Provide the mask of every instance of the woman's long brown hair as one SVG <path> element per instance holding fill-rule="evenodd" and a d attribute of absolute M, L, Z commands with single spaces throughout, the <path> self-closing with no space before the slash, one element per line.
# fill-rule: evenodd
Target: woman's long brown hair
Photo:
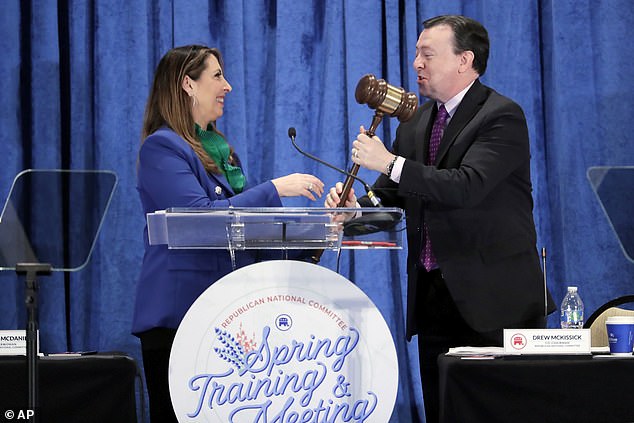
<path fill-rule="evenodd" d="M 222 173 L 216 164 L 205 151 L 195 132 L 195 124 L 192 112 L 192 100 L 181 86 L 186 75 L 194 80 L 198 79 L 207 66 L 206 60 L 211 54 L 216 57 L 223 70 L 224 66 L 221 54 L 217 49 L 199 45 L 190 45 L 175 48 L 168 51 L 159 62 L 145 110 L 142 131 L 142 142 L 151 134 L 163 126 L 167 126 L 188 142 L 202 163 L 207 172 L 218 174 Z M 228 160 L 233 164 L 233 147 Z M 212 123 L 215 129 L 215 121 Z"/>

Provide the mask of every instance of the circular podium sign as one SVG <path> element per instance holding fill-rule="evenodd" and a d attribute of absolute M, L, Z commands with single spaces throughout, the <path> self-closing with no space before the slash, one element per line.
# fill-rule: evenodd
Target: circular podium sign
<path fill-rule="evenodd" d="M 389 330 L 379 311 L 364 293 L 344 277 L 330 270 L 313 264 L 295 261 L 267 261 L 238 269 L 214 283 L 191 306 L 178 329 L 171 352 L 169 367 L 169 385 L 173 406 L 179 422 L 281 423 L 320 422 L 389 422 L 395 402 L 398 380 L 398 366 L 395 347 Z"/>

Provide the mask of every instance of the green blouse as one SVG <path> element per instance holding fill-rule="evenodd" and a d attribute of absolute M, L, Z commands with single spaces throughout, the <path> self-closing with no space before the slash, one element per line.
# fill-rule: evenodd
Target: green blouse
<path fill-rule="evenodd" d="M 211 125 L 207 126 L 207 130 L 203 130 L 197 123 L 195 126 L 196 133 L 204 149 L 213 161 L 218 165 L 219 169 L 223 172 L 234 192 L 239 193 L 244 189 L 246 179 L 240 167 L 234 166 L 228 163 L 230 149 L 228 144 L 224 137 L 215 131 Z"/>

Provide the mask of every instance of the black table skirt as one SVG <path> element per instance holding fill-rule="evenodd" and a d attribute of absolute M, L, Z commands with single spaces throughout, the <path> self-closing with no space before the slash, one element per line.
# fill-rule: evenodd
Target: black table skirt
<path fill-rule="evenodd" d="M 634 358 L 599 358 L 590 356 L 514 357 L 497 358 L 492 360 L 469 360 L 441 355 L 438 359 L 440 375 L 441 403 L 441 422 L 446 423 L 522 423 L 634 423 Z"/>
<path fill-rule="evenodd" d="M 136 422 L 136 385 L 137 367 L 134 359 L 122 354 L 96 354 L 78 357 L 40 357 L 38 363 L 39 388 L 38 393 L 39 407 L 36 411 L 38 415 L 38 421 L 44 423 L 102 422 L 117 423 Z M 0 356 L 0 415 L 4 418 L 6 410 L 13 410 L 17 419 L 19 410 L 26 410 L 28 402 L 28 385 L 26 356 Z"/>

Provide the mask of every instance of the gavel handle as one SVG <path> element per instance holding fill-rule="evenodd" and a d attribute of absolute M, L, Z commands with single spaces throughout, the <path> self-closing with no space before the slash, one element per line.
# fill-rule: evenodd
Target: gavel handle
<path fill-rule="evenodd" d="M 344 182 L 342 192 L 340 196 L 341 200 L 337 207 L 344 207 L 347 198 L 354 182 L 354 178 L 350 176 L 347 176 Z M 369 129 L 365 132 L 369 137 L 373 137 L 377 128 L 383 117 L 384 113 L 380 110 L 376 110 Z M 319 262 L 324 250 L 315 250 L 311 256 L 311 259 L 314 264 L 320 263 Z M 352 167 L 349 173 L 356 176 L 361 166 L 355 163 Z"/>
<path fill-rule="evenodd" d="M 354 180 L 351 176 L 347 176 L 343 188 L 340 202 L 337 207 L 344 207 L 345 203 L 353 184 Z M 321 257 L 324 251 L 325 250 L 315 250 L 311 256 L 311 261 L 315 264 L 319 263 Z M 360 167 L 358 164 L 354 164 L 349 173 L 356 176 L 358 171 Z"/>
<path fill-rule="evenodd" d="M 325 250 L 321 249 L 322 250 L 314 250 L 313 253 L 310 258 L 311 258 L 311 262 L 314 264 L 318 264 L 320 261 L 322 255 Z"/>
<path fill-rule="evenodd" d="M 350 176 L 347 176 L 344 182 L 342 192 L 340 196 L 340 202 L 337 207 L 344 207 L 346 201 L 351 189 L 354 182 L 354 178 Z M 352 168 L 350 169 L 349 173 L 356 176 L 361 166 L 357 164 L 353 164 Z"/>
<path fill-rule="evenodd" d="M 337 207 L 344 207 L 347 198 L 354 182 L 354 178 L 348 175 L 344 182 L 342 192 L 340 196 L 341 200 Z M 379 110 L 376 110 L 372 122 L 369 129 L 365 133 L 367 136 L 372 137 L 375 135 L 375 132 L 383 117 L 384 113 Z M 352 167 L 349 173 L 356 176 L 361 166 L 355 163 Z"/>

